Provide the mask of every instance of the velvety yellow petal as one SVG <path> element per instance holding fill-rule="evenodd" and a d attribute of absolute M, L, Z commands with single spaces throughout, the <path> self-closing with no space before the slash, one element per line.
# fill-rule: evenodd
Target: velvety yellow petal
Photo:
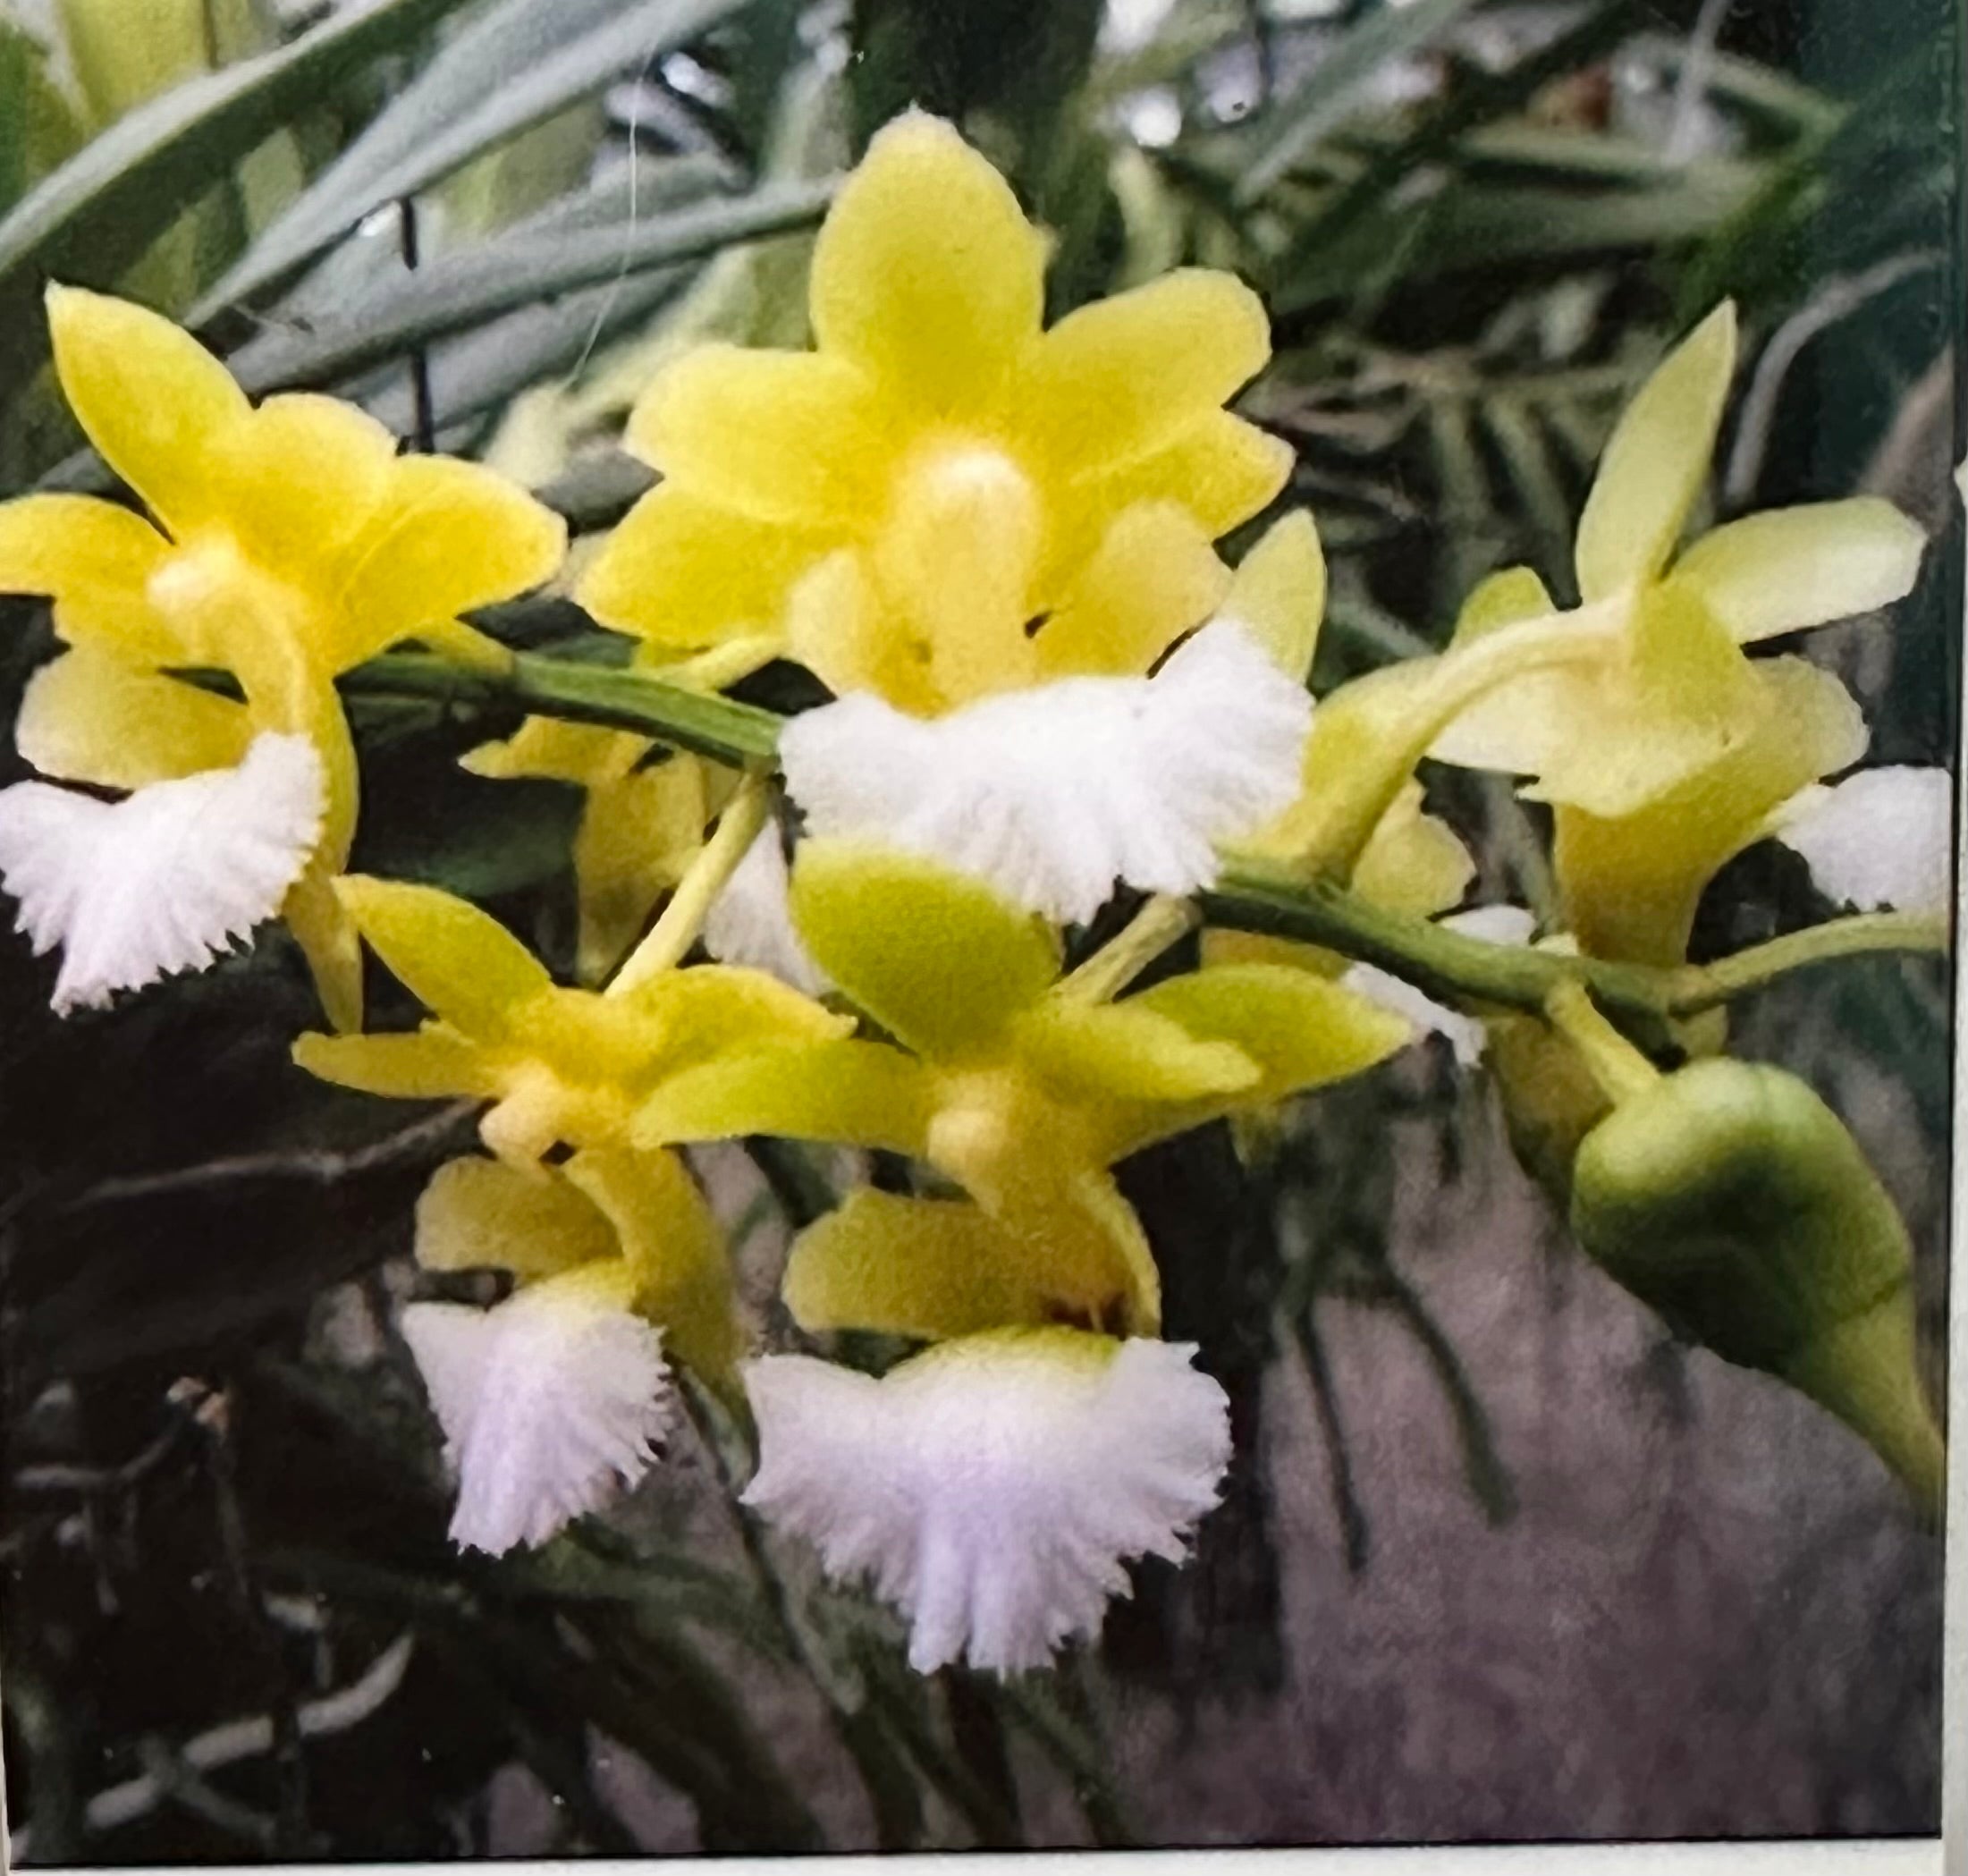
<path fill-rule="evenodd" d="M 317 394 L 275 396 L 211 439 L 205 459 L 210 499 L 246 552 L 267 570 L 311 583 L 369 522 L 391 482 L 396 461 L 396 441 L 387 427 L 356 407 Z"/>
<path fill-rule="evenodd" d="M 879 379 L 886 394 L 935 410 L 959 413 L 989 408 L 1020 355 L 1038 337 L 1045 248 L 1003 178 L 945 122 L 915 111 L 879 131 L 837 197 L 814 246 L 810 290 L 813 326 L 822 347 L 857 364 Z"/>
<path fill-rule="evenodd" d="M 1046 676 L 1080 674 L 1135 675 L 1145 672 L 1175 640 L 1214 613 L 1230 586 L 1230 574 L 1218 558 L 1203 527 L 1185 508 L 1160 502 L 1128 510 L 1114 520 L 1098 551 L 1072 584 L 1036 637 L 1040 667 Z"/>
<path fill-rule="evenodd" d="M 1589 603 L 1658 575 L 1671 555 L 1705 477 L 1735 365 L 1737 328 L 1733 303 L 1724 301 L 1674 351 L 1641 387 L 1617 423 L 1607 446 L 1578 528 L 1575 566 L 1581 594 Z"/>
<path fill-rule="evenodd" d="M 564 1169 L 564 1177 L 607 1216 L 637 1280 L 635 1306 L 664 1331 L 664 1353 L 714 1383 L 729 1386 L 741 1344 L 723 1232 L 687 1168 L 677 1155 L 589 1148 L 572 1156 Z"/>
<path fill-rule="evenodd" d="M 880 497 L 896 446 L 867 377 L 853 366 L 824 355 L 706 343 L 665 366 L 636 407 L 628 433 L 629 446 L 693 497 L 759 520 L 798 526 L 838 525 L 862 520 Z"/>
<path fill-rule="evenodd" d="M 38 671 L 25 689 L 14 731 L 19 752 L 43 775 L 114 788 L 131 789 L 207 770 L 232 767 L 243 759 L 254 729 L 242 705 L 173 680 L 138 670 L 85 644 L 65 653 Z"/>
<path fill-rule="evenodd" d="M 1288 482 L 1297 454 L 1290 444 L 1224 410 L 1212 410 L 1165 447 L 1096 478 L 1080 483 L 1063 503 L 1068 514 L 1085 519 L 1068 524 L 1054 563 L 1071 566 L 1093 548 L 1107 517 L 1142 501 L 1176 501 L 1189 511 L 1212 539 L 1224 536 L 1263 510 Z"/>
<path fill-rule="evenodd" d="M 1036 1001 L 1055 979 L 1060 966 L 1055 942 L 1043 922 L 1001 899 L 987 887 L 928 860 L 849 841 L 814 841 L 799 848 L 790 892 L 793 918 L 814 959 L 851 1000 L 905 1045 L 933 1060 L 960 1060 L 1001 1037 L 1013 1016 Z"/>
<path fill-rule="evenodd" d="M 1868 735 L 1860 708 L 1835 676 L 1798 657 L 1761 661 L 1750 668 L 1766 699 L 1755 732 L 1728 754 L 1623 817 L 1604 817 L 1562 805 L 1557 811 L 1554 858 L 1566 927 L 1595 956 L 1664 967 L 1682 963 L 1702 892 L 1725 862 L 1764 834 L 1770 813 L 1807 785 L 1852 765 L 1864 753 Z"/>
<path fill-rule="evenodd" d="M 181 642 L 148 601 L 147 584 L 170 551 L 168 542 L 143 518 L 113 503 L 85 496 L 45 493 L 0 503 L 0 592 L 47 596 L 55 600 L 55 630 L 71 643 L 97 645 L 137 663 L 170 663 L 183 654 Z"/>
<path fill-rule="evenodd" d="M 382 1096 L 413 1099 L 489 1095 L 494 1091 L 478 1053 L 462 1036 L 441 1025 L 427 1024 L 416 1033 L 371 1035 L 308 1033 L 295 1039 L 291 1053 L 296 1063 L 311 1074 L 336 1085 Z"/>
<path fill-rule="evenodd" d="M 68 402 L 84 430 L 113 469 L 132 487 L 171 533 L 179 538 L 213 517 L 215 496 L 207 477 L 207 449 L 249 410 L 246 397 L 217 359 L 172 322 L 133 303 L 72 288 L 50 286 L 47 310 L 56 369 Z"/>
<path fill-rule="evenodd" d="M 858 553 L 845 551 L 832 554 L 807 572 L 791 591 L 787 617 L 787 654 L 809 670 L 837 696 L 871 690 L 901 709 L 918 714 L 933 714 L 947 702 L 936 684 L 928 647 L 886 608 Z"/>
<path fill-rule="evenodd" d="M 363 1016 L 363 963 L 359 936 L 334 890 L 334 873 L 318 849 L 316 861 L 290 891 L 281 908 L 282 917 L 305 957 L 328 1022 L 338 1032 L 351 1038 L 361 1029 Z"/>
<path fill-rule="evenodd" d="M 832 545 L 838 535 L 767 523 L 710 503 L 673 484 L 664 484 L 643 497 L 614 530 L 577 587 L 576 598 L 600 623 L 663 646 L 691 648 L 781 627 L 793 580 Z"/>
<path fill-rule="evenodd" d="M 1055 1094 L 1068 1101 L 1186 1101 L 1209 1095 L 1233 1094 L 1255 1085 L 1261 1073 L 1255 1062 L 1230 1044 L 1197 1038 L 1173 1018 L 1140 1008 L 1137 1000 L 1117 1005 L 1090 1004 L 1060 996 L 1046 999 L 1017 1019 L 1017 1047 L 1027 1064 Z"/>
<path fill-rule="evenodd" d="M 1218 966 L 1174 977 L 1128 1001 L 1175 1021 L 1196 1037 L 1229 1044 L 1254 1061 L 1262 1071 L 1256 1083 L 1227 1095 L 1204 1098 L 1184 1106 L 1145 1109 L 1118 1120 L 1111 1142 L 1113 1158 L 1237 1108 L 1268 1105 L 1296 1093 L 1361 1073 L 1406 1044 L 1414 1033 L 1406 1020 L 1322 977 L 1275 964 Z"/>
<path fill-rule="evenodd" d="M 1674 582 L 1691 586 L 1740 644 L 1837 621 L 1889 604 L 1908 594 L 1917 577 L 1927 539 L 1919 526 L 1884 499 L 1863 496 L 1754 514 L 1712 530 L 1693 545 L 1673 569 Z"/>
<path fill-rule="evenodd" d="M 1302 682 L 1309 676 L 1323 618 L 1327 588 L 1327 567 L 1312 512 L 1299 510 L 1280 519 L 1253 545 L 1237 569 L 1221 611 L 1246 626 L 1265 647 L 1281 669 Z"/>
<path fill-rule="evenodd" d="M 883 1149 L 922 1156 L 931 1113 L 932 1086 L 928 1070 L 900 1051 L 872 1042 L 837 1040 L 792 1045 L 716 1059 L 669 1078 L 657 1088 L 637 1117 L 636 1140 L 643 1147 L 764 1135 Z"/>
<path fill-rule="evenodd" d="M 550 1276 L 587 1262 L 617 1255 L 617 1236 L 609 1221 L 582 1190 L 562 1179 L 529 1176 L 494 1159 L 474 1156 L 451 1161 L 437 1170 L 416 1203 L 414 1246 L 418 1262 L 427 1269 L 450 1272 L 486 1268 L 503 1269 L 526 1279 Z"/>
<path fill-rule="evenodd" d="M 1070 1255 L 1086 1241 L 1060 1246 L 1037 1233 L 1012 1228 L 969 1202 L 904 1197 L 862 1187 L 795 1240 L 786 1267 L 781 1295 L 795 1321 L 808 1332 L 856 1330 L 934 1340 L 1016 1324 L 1107 1320 L 1116 1302 L 1114 1259 Z"/>
<path fill-rule="evenodd" d="M 331 643 L 323 649 L 334 672 L 351 668 L 426 625 L 524 593 L 547 580 L 558 568 L 565 550 L 565 522 L 514 485 L 479 465 L 435 456 L 411 456 L 393 465 L 378 514 L 349 547 L 332 602 Z"/>
<path fill-rule="evenodd" d="M 497 921 L 469 902 L 433 887 L 351 875 L 336 882 L 337 893 L 360 933 L 389 968 L 429 1008 L 468 1035 L 488 1037 L 504 1035 L 517 1010 L 553 987 L 545 968 Z"/>
<path fill-rule="evenodd" d="M 489 779 L 536 779 L 557 781 L 586 788 L 600 787 L 627 778 L 652 747 L 648 739 L 626 731 L 547 717 L 528 717 L 511 738 L 478 746 L 460 758 L 460 765 L 469 773 Z"/>
<path fill-rule="evenodd" d="M 1257 374 L 1270 359 L 1269 322 L 1258 297 L 1229 274 L 1188 267 L 1074 311 L 1043 335 L 1028 368 L 1025 392 L 1026 420 L 1043 458 L 1062 482 L 1117 469 L 1170 447 Z"/>

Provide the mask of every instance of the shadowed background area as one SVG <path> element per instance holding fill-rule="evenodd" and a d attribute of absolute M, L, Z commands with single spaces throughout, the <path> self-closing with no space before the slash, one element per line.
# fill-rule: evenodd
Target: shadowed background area
<path fill-rule="evenodd" d="M 1096 1650 L 1013 1686 L 899 1670 L 891 1623 L 815 1584 L 810 1556 L 733 1521 L 715 1454 L 685 1427 L 641 1492 L 573 1546 L 498 1565 L 451 1551 L 439 1440 L 394 1320 L 414 1293 L 410 1207 L 433 1168 L 469 1146 L 469 1112 L 384 1107 L 307 1079 L 285 1052 L 315 1013 L 298 957 L 270 933 L 220 969 L 61 1023 L 46 1009 L 54 964 L 0 940 L 0 1627 L 9 1816 L 22 1863 L 1125 1843 L 1153 1845 L 1931 1832 L 1938 1822 L 1940 1550 L 1855 1436 L 1779 1384 L 1685 1347 L 1583 1257 L 1510 1155 L 1488 1076 L 1457 1070 L 1439 1039 L 1292 1111 L 1272 1175 L 1247 1182 L 1216 1128 L 1122 1169 L 1165 1264 L 1169 1323 L 1230 1391 L 1240 1457 L 1188 1571 L 1147 1566 Z M 1893 615 L 1812 635 L 1867 709 L 1875 762 L 1953 761 L 1961 619 L 1958 21 L 1942 0 L 1482 3 L 1479 0 L 960 0 L 398 2 L 361 58 L 305 72 L 255 117 L 199 115 L 129 189 L 7 212 L 144 97 L 196 99 L 195 74 L 298 46 L 351 9 L 249 0 L 0 0 L 0 492 L 99 479 L 50 386 L 35 295 L 46 275 L 127 291 L 199 329 L 257 391 L 321 386 L 542 489 L 585 542 L 646 479 L 612 448 L 630 397 L 683 335 L 802 343 L 804 266 L 822 182 L 908 101 L 957 116 L 1056 233 L 1056 310 L 1187 258 L 1240 270 L 1273 308 L 1277 360 L 1238 407 L 1299 451 L 1291 498 L 1316 511 L 1334 578 L 1314 688 L 1440 643 L 1474 579 L 1525 560 L 1568 596 L 1571 528 L 1611 418 L 1670 340 L 1725 293 L 1743 308 L 1744 367 L 1718 457 L 1715 513 L 1873 490 L 1931 531 L 1921 587 Z M 1944 1395 L 1951 1003 L 1940 963 L 1881 958 L 1797 976 L 1731 1012 L 1738 1052 L 1803 1074 L 1853 1127 L 1912 1229 L 1930 1381 Z M 572 790 L 463 774 L 455 756 L 511 725 L 494 707 L 358 700 L 367 801 L 355 865 L 471 896 L 564 969 L 573 956 Z M 826 1166 L 722 1146 L 698 1155 L 771 1335 L 779 1260 Z M 1431 768 L 1428 793 L 1480 856 L 1479 899 L 1547 902 L 1539 815 L 1495 780 Z M 1694 956 L 1718 956 L 1828 915 L 1795 856 L 1766 843 L 1729 866 L 1705 901 Z M 0 599 L 0 723 L 53 643 L 44 608 Z M 483 622 L 516 644 L 562 640 L 587 623 L 561 602 L 528 602 Z M 372 973 L 377 1024 L 410 1020 L 402 990 Z M 786 706 L 797 673 L 770 669 L 751 694 Z"/>

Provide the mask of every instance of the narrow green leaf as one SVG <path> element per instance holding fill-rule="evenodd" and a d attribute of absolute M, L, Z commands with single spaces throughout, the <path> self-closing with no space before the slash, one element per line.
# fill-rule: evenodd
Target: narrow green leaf
<path fill-rule="evenodd" d="M 1355 105 L 1360 86 L 1390 63 L 1421 51 L 1474 4 L 1474 0 L 1419 0 L 1405 7 L 1386 6 L 1345 33 L 1296 91 L 1279 104 L 1237 186 L 1237 200 L 1246 207 L 1262 199 Z"/>
<path fill-rule="evenodd" d="M 832 183 L 773 186 L 736 200 L 713 202 L 649 220 L 562 233 L 519 233 L 446 257 L 412 275 L 403 275 L 353 313 L 313 323 L 308 330 L 276 328 L 232 357 L 234 373 L 252 392 L 326 385 L 399 358 L 418 345 L 476 327 L 496 316 L 586 287 L 710 256 L 728 247 L 811 225 L 824 214 Z"/>
<path fill-rule="evenodd" d="M 30 192 L 0 224 L 0 299 L 54 276 L 96 285 L 110 284 L 182 210 L 249 152 L 368 63 L 408 45 L 464 0 L 368 0 L 346 8 L 287 46 L 183 84 L 131 112 Z"/>
<path fill-rule="evenodd" d="M 194 310 L 194 322 L 202 322 L 227 304 L 254 298 L 291 275 L 379 207 L 426 189 L 479 156 L 604 87 L 619 74 L 671 50 L 740 8 L 746 0 L 560 0 L 549 8 L 533 0 L 506 0 L 465 30 L 390 104 L 356 142 L 278 218 Z"/>

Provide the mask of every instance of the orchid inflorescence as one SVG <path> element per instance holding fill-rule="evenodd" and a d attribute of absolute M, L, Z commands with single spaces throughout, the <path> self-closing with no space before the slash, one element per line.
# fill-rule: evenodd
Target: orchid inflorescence
<path fill-rule="evenodd" d="M 1595 968 L 1671 985 L 1704 887 L 1734 854 L 1770 835 L 1797 849 L 1830 900 L 1920 914 L 1896 930 L 1930 944 L 1945 885 L 1948 788 L 1938 773 L 1863 767 L 1865 722 L 1837 677 L 1764 641 L 1888 605 L 1912 588 L 1924 540 L 1888 503 L 1870 497 L 1744 517 L 1681 545 L 1722 417 L 1737 343 L 1726 305 L 1665 359 L 1616 427 L 1577 531 L 1575 607 L 1517 568 L 1477 587 L 1445 647 L 1311 697 L 1326 570 L 1311 515 L 1289 506 L 1230 566 L 1217 545 L 1279 502 L 1292 452 L 1224 407 L 1269 357 L 1263 305 L 1226 274 L 1182 269 L 1043 325 L 1046 244 L 999 174 L 946 123 L 914 112 L 882 131 L 835 199 L 811 260 L 812 351 L 698 346 L 664 366 L 635 410 L 626 442 L 662 475 L 572 584 L 590 616 L 634 642 L 618 721 L 539 714 L 465 759 L 481 775 L 549 777 L 580 788 L 579 981 L 562 984 L 491 915 L 433 887 L 348 875 L 359 763 L 335 680 L 406 641 L 498 688 L 517 660 L 464 616 L 554 579 L 566 547 L 560 520 L 485 467 L 410 454 L 362 412 L 314 395 L 249 400 L 194 340 L 136 306 L 61 287 L 48 294 L 56 370 L 76 418 L 144 507 L 49 493 L 0 504 L 0 590 L 50 596 L 61 652 L 31 680 L 15 733 L 39 781 L 0 792 L 0 874 L 67 1012 L 196 968 L 277 917 L 306 954 L 329 1026 L 294 1043 L 302 1069 L 376 1096 L 477 1102 L 485 1153 L 443 1165 L 417 1206 L 415 1251 L 426 1271 L 501 1270 L 513 1286 L 494 1306 L 414 1301 L 401 1317 L 458 1478 L 454 1540 L 494 1553 L 541 1542 L 645 1474 L 678 1412 L 679 1376 L 756 1430 L 748 1505 L 907 1617 L 913 1664 L 1024 1670 L 1098 1628 L 1134 1558 L 1181 1558 L 1232 1459 L 1226 1394 L 1164 1331 L 1156 1256 L 1112 1170 L 1143 1146 L 1228 1117 L 1252 1153 L 1280 1103 L 1372 1069 L 1435 1028 L 1468 1068 L 1488 1053 L 1528 1154 L 1569 1204 L 1581 1243 L 1684 1333 L 1789 1380 L 1850 1420 L 1922 1493 L 1933 1490 L 1938 1441 L 1913 1377 L 1905 1241 L 1829 1111 L 1731 1082 L 1719 1024 L 1661 1006 L 1651 1033 L 1622 1033 L 1592 996 Z M 908 1175 L 860 1185 L 794 1239 L 780 1290 L 799 1345 L 763 1350 L 688 1149 L 760 1136 L 876 1153 Z M 1463 902 L 1475 864 L 1416 779 L 1424 759 L 1512 774 L 1552 811 L 1558 917 Z M 802 664 L 833 694 L 779 733 L 777 773 L 663 744 L 662 699 L 717 692 L 776 659 Z M 1204 907 L 1244 880 L 1366 908 L 1378 942 L 1213 918 L 1189 968 L 1167 968 Z M 364 1034 L 360 942 L 429 1010 L 412 1033 Z M 1549 965 L 1551 994 L 1510 1006 L 1457 985 L 1455 956 Z M 1840 1178 L 1763 1214 L 1728 1194 L 1784 1186 L 1789 1130 Z M 839 1358 L 840 1331 L 872 1332 L 909 1350 L 877 1375 Z M 1086 930 L 1120 888 L 1146 898 L 1102 945 Z"/>

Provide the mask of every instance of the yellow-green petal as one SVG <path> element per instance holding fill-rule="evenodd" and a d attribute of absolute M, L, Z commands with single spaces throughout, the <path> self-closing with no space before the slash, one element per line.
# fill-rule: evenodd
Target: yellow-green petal
<path fill-rule="evenodd" d="M 1138 999 L 1117 1005 L 1088 1004 L 1060 996 L 1049 998 L 1018 1018 L 1016 1047 L 1030 1066 L 1062 1099 L 1094 1103 L 1108 1101 L 1179 1102 L 1247 1090 L 1260 1080 L 1259 1066 L 1238 1048 L 1220 1041 L 1199 1039 L 1171 1018 L 1141 1007 Z"/>
<path fill-rule="evenodd" d="M 1672 580 L 1692 587 L 1740 644 L 1834 621 L 1889 604 L 1908 594 L 1916 579 L 1927 539 L 1919 526 L 1883 498 L 1863 496 L 1757 513 L 1712 530 L 1693 544 L 1673 568 Z"/>
<path fill-rule="evenodd" d="M 469 902 L 433 887 L 351 875 L 335 882 L 336 892 L 360 933 L 389 968 L 425 1005 L 468 1035 L 496 1039 L 506 1034 L 518 1010 L 552 988 L 552 979 L 543 965 L 496 920 Z"/>
<path fill-rule="evenodd" d="M 427 1024 L 415 1033 L 369 1035 L 307 1033 L 295 1039 L 291 1052 L 296 1064 L 319 1078 L 359 1091 L 393 1098 L 429 1099 L 460 1096 L 490 1096 L 495 1090 L 477 1051 L 461 1036 L 440 1025 Z"/>
<path fill-rule="evenodd" d="M 1578 528 L 1575 564 L 1581 594 L 1590 603 L 1659 575 L 1674 550 L 1707 472 L 1735 365 L 1737 329 L 1733 302 L 1723 302 L 1674 351 L 1642 386 L 1617 423 L 1607 447 Z"/>
<path fill-rule="evenodd" d="M 235 766 L 243 759 L 254 731 L 248 712 L 240 703 L 137 668 L 85 644 L 62 655 L 36 672 L 24 691 L 15 727 L 15 741 L 21 756 L 44 775 L 114 788 L 132 789 L 204 771 Z"/>
<path fill-rule="evenodd" d="M 249 410 L 248 400 L 217 359 L 172 322 L 131 302 L 56 284 L 47 290 L 47 309 L 56 370 L 68 401 L 81 427 L 114 470 L 131 486 L 173 537 L 180 537 L 215 516 L 214 494 L 206 476 L 207 449 Z"/>
<path fill-rule="evenodd" d="M 794 921 L 814 959 L 848 997 L 908 1047 L 933 1060 L 956 1061 L 986 1047 L 1001 1036 L 1014 1016 L 1041 997 L 1059 974 L 1056 941 L 1040 920 L 996 896 L 989 888 L 927 859 L 844 840 L 807 841 L 800 848 L 790 894 Z"/>
<path fill-rule="evenodd" d="M 902 1052 L 875 1042 L 837 1040 L 789 1045 L 714 1060 L 663 1080 L 637 1116 L 637 1144 L 647 1147 L 767 1134 L 817 1142 L 859 1145 L 923 1156 L 932 1110 L 933 1090 L 929 1070 Z"/>
<path fill-rule="evenodd" d="M 1482 579 L 1469 594 L 1457 615 L 1452 643 L 1464 646 L 1499 629 L 1555 613 L 1556 607 L 1541 577 L 1530 567 L 1519 566 L 1498 570 Z"/>
<path fill-rule="evenodd" d="M 1279 520 L 1251 548 L 1237 567 L 1222 607 L 1223 614 L 1246 626 L 1285 672 L 1303 682 L 1309 676 L 1324 614 L 1328 570 L 1311 511 L 1300 509 Z"/>
<path fill-rule="evenodd" d="M 662 1037 L 664 1063 L 685 1067 L 721 1052 L 843 1038 L 852 1032 L 853 1022 L 763 970 L 714 963 L 663 972 L 636 991 L 614 1000 L 648 1021 Z"/>
<path fill-rule="evenodd" d="M 862 1187 L 796 1239 L 787 1263 L 781 1295 L 795 1321 L 810 1333 L 849 1329 L 935 1340 L 1018 1324 L 1104 1320 L 1112 1313 L 1125 1272 L 1118 1258 L 1074 1255 L 1100 1245 L 1082 1232 L 1064 1243 L 1008 1224 L 967 1201 L 904 1197 Z"/>
<path fill-rule="evenodd" d="M 813 326 L 822 347 L 865 368 L 891 394 L 909 403 L 950 412 L 983 410 L 998 396 L 1019 356 L 1037 337 L 1043 303 L 1043 243 L 1002 177 L 947 123 L 917 111 L 893 121 L 872 139 L 866 155 L 838 196 L 815 243 L 810 290 Z"/>
<path fill-rule="evenodd" d="M 503 1269 L 523 1278 L 543 1278 L 617 1253 L 616 1232 L 587 1195 L 561 1178 L 529 1176 L 494 1159 L 472 1156 L 449 1162 L 436 1170 L 416 1203 L 414 1246 L 417 1261 L 427 1269 L 450 1272 L 485 1268 Z"/>
<path fill-rule="evenodd" d="M 1046 677 L 1070 674 L 1135 675 L 1145 672 L 1176 639 L 1207 619 L 1223 600 L 1231 579 L 1201 525 L 1184 507 L 1161 501 L 1129 509 L 1115 520 L 1094 555 L 1077 577 L 1036 638 L 1040 670 Z"/>

